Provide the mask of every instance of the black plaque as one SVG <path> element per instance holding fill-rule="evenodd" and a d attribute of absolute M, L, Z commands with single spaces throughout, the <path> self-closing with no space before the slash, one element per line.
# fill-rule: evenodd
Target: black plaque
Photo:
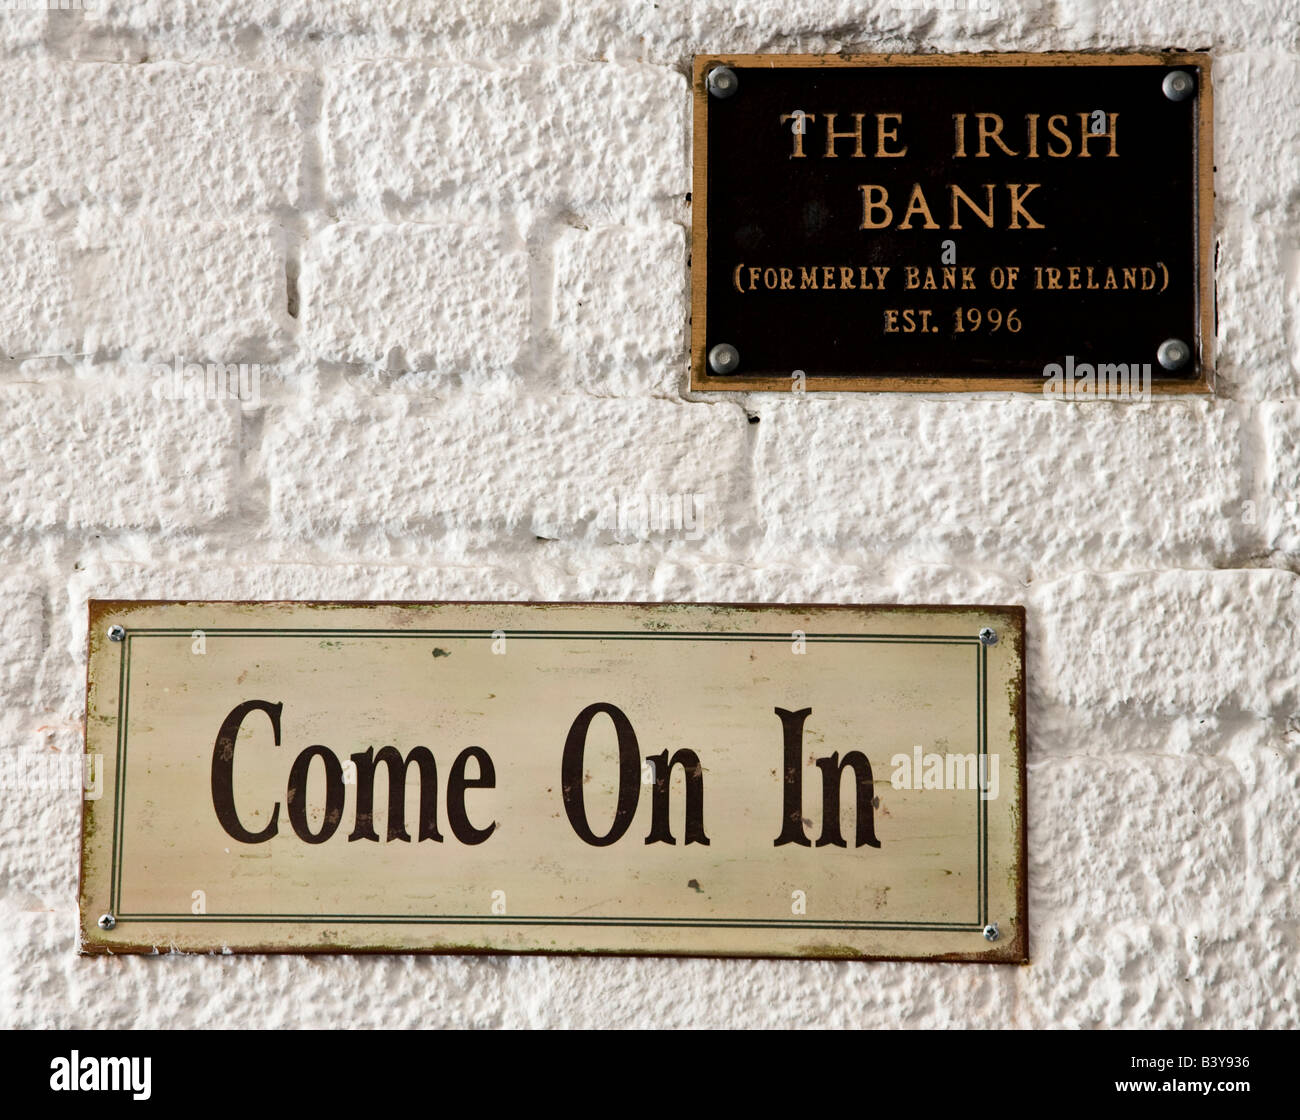
<path fill-rule="evenodd" d="M 1147 366 L 1156 389 L 1205 390 L 1209 363 L 1210 69 L 1207 55 L 724 56 L 696 58 L 692 386 L 697 389 L 1042 389 L 1046 369 L 1089 365 Z"/>

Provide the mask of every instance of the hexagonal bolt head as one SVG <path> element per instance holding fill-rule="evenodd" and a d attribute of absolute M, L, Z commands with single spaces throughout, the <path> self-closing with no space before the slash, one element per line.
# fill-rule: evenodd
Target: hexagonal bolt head
<path fill-rule="evenodd" d="M 710 71 L 707 77 L 707 89 L 714 98 L 723 99 L 733 97 L 738 90 L 738 77 L 733 69 L 725 66 L 719 66 Z"/>
<path fill-rule="evenodd" d="M 108 628 L 107 635 L 110 641 L 119 642 L 123 641 L 126 633 L 123 627 L 115 624 Z"/>
<path fill-rule="evenodd" d="M 979 632 L 979 639 L 982 645 L 989 646 L 996 644 L 998 640 L 998 636 L 995 630 L 989 627 L 984 627 Z"/>
<path fill-rule="evenodd" d="M 97 921 L 98 927 L 106 931 L 114 929 L 116 922 L 112 914 L 102 914 Z"/>
<path fill-rule="evenodd" d="M 739 354 L 736 347 L 723 343 L 714 346 L 708 353 L 708 363 L 713 372 L 717 374 L 729 374 L 735 372 L 739 365 Z"/>
<path fill-rule="evenodd" d="M 1179 102 L 1187 99 L 1194 94 L 1196 86 L 1195 80 L 1189 72 L 1181 70 L 1174 70 L 1166 75 L 1162 83 L 1162 91 L 1169 100 Z"/>
<path fill-rule="evenodd" d="M 1190 361 L 1192 355 L 1191 348 L 1187 343 L 1179 339 L 1172 338 L 1164 341 L 1158 348 L 1157 359 L 1162 368 L 1171 371 L 1179 370 Z"/>
<path fill-rule="evenodd" d="M 983 935 L 986 940 L 990 942 L 994 942 L 998 940 L 1000 935 L 997 923 L 988 923 L 983 930 Z"/>

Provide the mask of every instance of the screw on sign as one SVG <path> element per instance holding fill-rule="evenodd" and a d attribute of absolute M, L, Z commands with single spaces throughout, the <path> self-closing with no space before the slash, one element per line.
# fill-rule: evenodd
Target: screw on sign
<path fill-rule="evenodd" d="M 716 98 L 721 99 L 729 98 L 737 92 L 739 84 L 737 75 L 730 67 L 720 66 L 709 72 L 707 83 L 710 94 Z"/>
<path fill-rule="evenodd" d="M 1166 75 L 1162 83 L 1162 89 L 1166 97 L 1172 101 L 1184 101 L 1193 94 L 1195 87 L 1194 79 L 1188 72 L 1181 70 L 1175 70 Z"/>
<path fill-rule="evenodd" d="M 1171 338 L 1162 343 L 1158 349 L 1157 360 L 1164 369 L 1172 371 L 1176 370 L 1187 364 L 1191 357 L 1191 350 L 1189 344 L 1179 339 Z"/>
<path fill-rule="evenodd" d="M 739 365 L 739 352 L 734 346 L 725 343 L 716 345 L 709 351 L 708 360 L 710 367 L 715 373 L 724 374 L 735 372 Z"/>

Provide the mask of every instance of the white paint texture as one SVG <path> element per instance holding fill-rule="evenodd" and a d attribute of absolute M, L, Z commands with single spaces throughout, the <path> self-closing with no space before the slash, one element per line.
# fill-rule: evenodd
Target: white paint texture
<path fill-rule="evenodd" d="M 351 0 L 100 0 L 98 12 L 0 12 L 0 427 L 3 750 L 28 758 L 80 748 L 87 597 L 571 599 L 1025 603 L 1029 613 L 1030 967 L 533 958 L 78 958 L 74 948 L 79 806 L 74 793 L 6 792 L 0 799 L 0 1024 L 32 1026 L 626 1025 L 707 1026 L 1296 1026 L 1300 960 L 1300 594 L 1300 0 L 1072 0 L 900 3 L 835 0 L 565 0 L 380 4 Z M 1137 406 L 1050 403 L 1030 397 L 693 398 L 684 391 L 690 174 L 688 66 L 695 51 L 1173 48 L 1215 51 L 1219 353 L 1217 395 Z M 255 403 L 157 401 L 155 362 L 262 363 Z M 620 532 L 598 516 L 616 494 L 699 494 L 705 514 L 699 535 Z"/>

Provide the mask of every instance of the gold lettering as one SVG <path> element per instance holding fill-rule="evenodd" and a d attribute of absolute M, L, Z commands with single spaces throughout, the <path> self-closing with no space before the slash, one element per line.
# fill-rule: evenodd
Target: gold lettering
<path fill-rule="evenodd" d="M 955 141 L 954 158 L 965 158 L 966 154 L 964 141 L 965 139 L 965 113 L 952 114 L 955 126 Z"/>
<path fill-rule="evenodd" d="M 803 149 L 803 139 L 807 121 L 812 121 L 816 119 L 815 114 L 799 113 L 780 114 L 780 121 L 783 125 L 787 121 L 799 118 L 803 127 L 795 127 L 791 129 L 793 137 L 793 145 L 792 158 L 805 158 L 805 153 Z"/>
<path fill-rule="evenodd" d="M 1011 219 L 1008 225 L 1007 229 L 1020 229 L 1019 217 L 1023 215 L 1026 220 L 1028 229 L 1041 229 L 1045 227 L 1034 219 L 1023 207 L 1023 202 L 1032 191 L 1041 185 L 1036 183 L 1024 185 L 1023 193 L 1017 194 L 1022 184 L 1007 184 L 1011 213 Z"/>
<path fill-rule="evenodd" d="M 1028 150 L 1026 154 L 1026 158 L 1038 158 L 1037 144 L 1038 136 L 1038 132 L 1037 123 L 1039 118 L 1039 114 L 1026 114 L 1027 131 L 1028 135 Z"/>
<path fill-rule="evenodd" d="M 910 223 L 914 214 L 924 215 L 924 229 L 938 229 L 939 225 L 934 220 L 925 199 L 919 183 L 915 183 L 913 188 L 904 214 L 898 225 L 898 229 L 912 229 Z"/>
<path fill-rule="evenodd" d="M 853 280 L 853 270 L 851 266 L 841 266 L 839 270 L 840 274 L 839 284 L 839 288 L 851 290 L 855 288 Z"/>
<path fill-rule="evenodd" d="M 1106 131 L 1101 133 L 1089 133 L 1089 121 L 1090 115 L 1087 111 L 1079 113 L 1081 125 L 1081 138 L 1079 158 L 1089 158 L 1088 141 L 1095 139 L 1110 139 L 1110 149 L 1106 156 L 1111 157 L 1117 156 L 1117 113 L 1107 113 L 1108 126 Z"/>
<path fill-rule="evenodd" d="M 977 158 L 987 157 L 986 142 L 991 139 L 1005 154 L 1015 157 L 1018 153 L 1008 147 L 1001 138 L 1001 132 L 1005 124 L 999 115 L 990 113 L 976 113 L 979 148 Z M 988 124 L 990 120 L 996 123 L 991 129 Z"/>
<path fill-rule="evenodd" d="M 964 201 L 977 218 L 983 222 L 990 229 L 994 228 L 994 184 L 983 184 L 986 194 L 987 212 L 981 211 L 970 197 L 959 187 L 955 185 L 950 185 L 951 202 L 951 229 L 958 230 L 962 228 L 959 221 L 958 206 L 958 201 Z"/>
<path fill-rule="evenodd" d="M 877 144 L 875 153 L 876 157 L 901 157 L 906 155 L 908 149 L 905 144 L 900 150 L 890 151 L 885 150 L 886 141 L 898 141 L 898 128 L 896 124 L 892 129 L 886 129 L 886 121 L 891 120 L 901 123 L 902 113 L 882 113 L 877 115 Z"/>
<path fill-rule="evenodd" d="M 1057 123 L 1065 124 L 1068 120 L 1062 113 L 1048 117 L 1047 126 L 1049 133 L 1063 141 L 1065 145 L 1064 151 L 1056 151 L 1049 141 L 1048 150 L 1048 155 L 1055 158 L 1062 158 L 1070 155 L 1072 150 L 1072 143 L 1069 137 Z"/>
<path fill-rule="evenodd" d="M 793 270 L 788 267 L 781 267 L 779 271 L 780 273 L 780 286 L 781 290 L 789 290 L 793 288 L 792 278 L 793 276 Z"/>
<path fill-rule="evenodd" d="M 835 143 L 838 139 L 853 137 L 855 142 L 854 158 L 864 158 L 862 129 L 865 113 L 853 113 L 855 125 L 853 130 L 837 132 L 834 127 L 837 114 L 828 112 L 825 116 L 826 138 L 826 147 L 825 154 L 826 158 L 836 158 Z"/>
<path fill-rule="evenodd" d="M 879 229 L 887 227 L 891 224 L 893 217 L 892 209 L 888 206 L 888 191 L 879 185 L 869 184 L 858 187 L 863 195 L 863 218 L 860 229 Z M 883 211 L 884 217 L 878 221 L 873 220 L 872 215 L 876 210 Z"/>

